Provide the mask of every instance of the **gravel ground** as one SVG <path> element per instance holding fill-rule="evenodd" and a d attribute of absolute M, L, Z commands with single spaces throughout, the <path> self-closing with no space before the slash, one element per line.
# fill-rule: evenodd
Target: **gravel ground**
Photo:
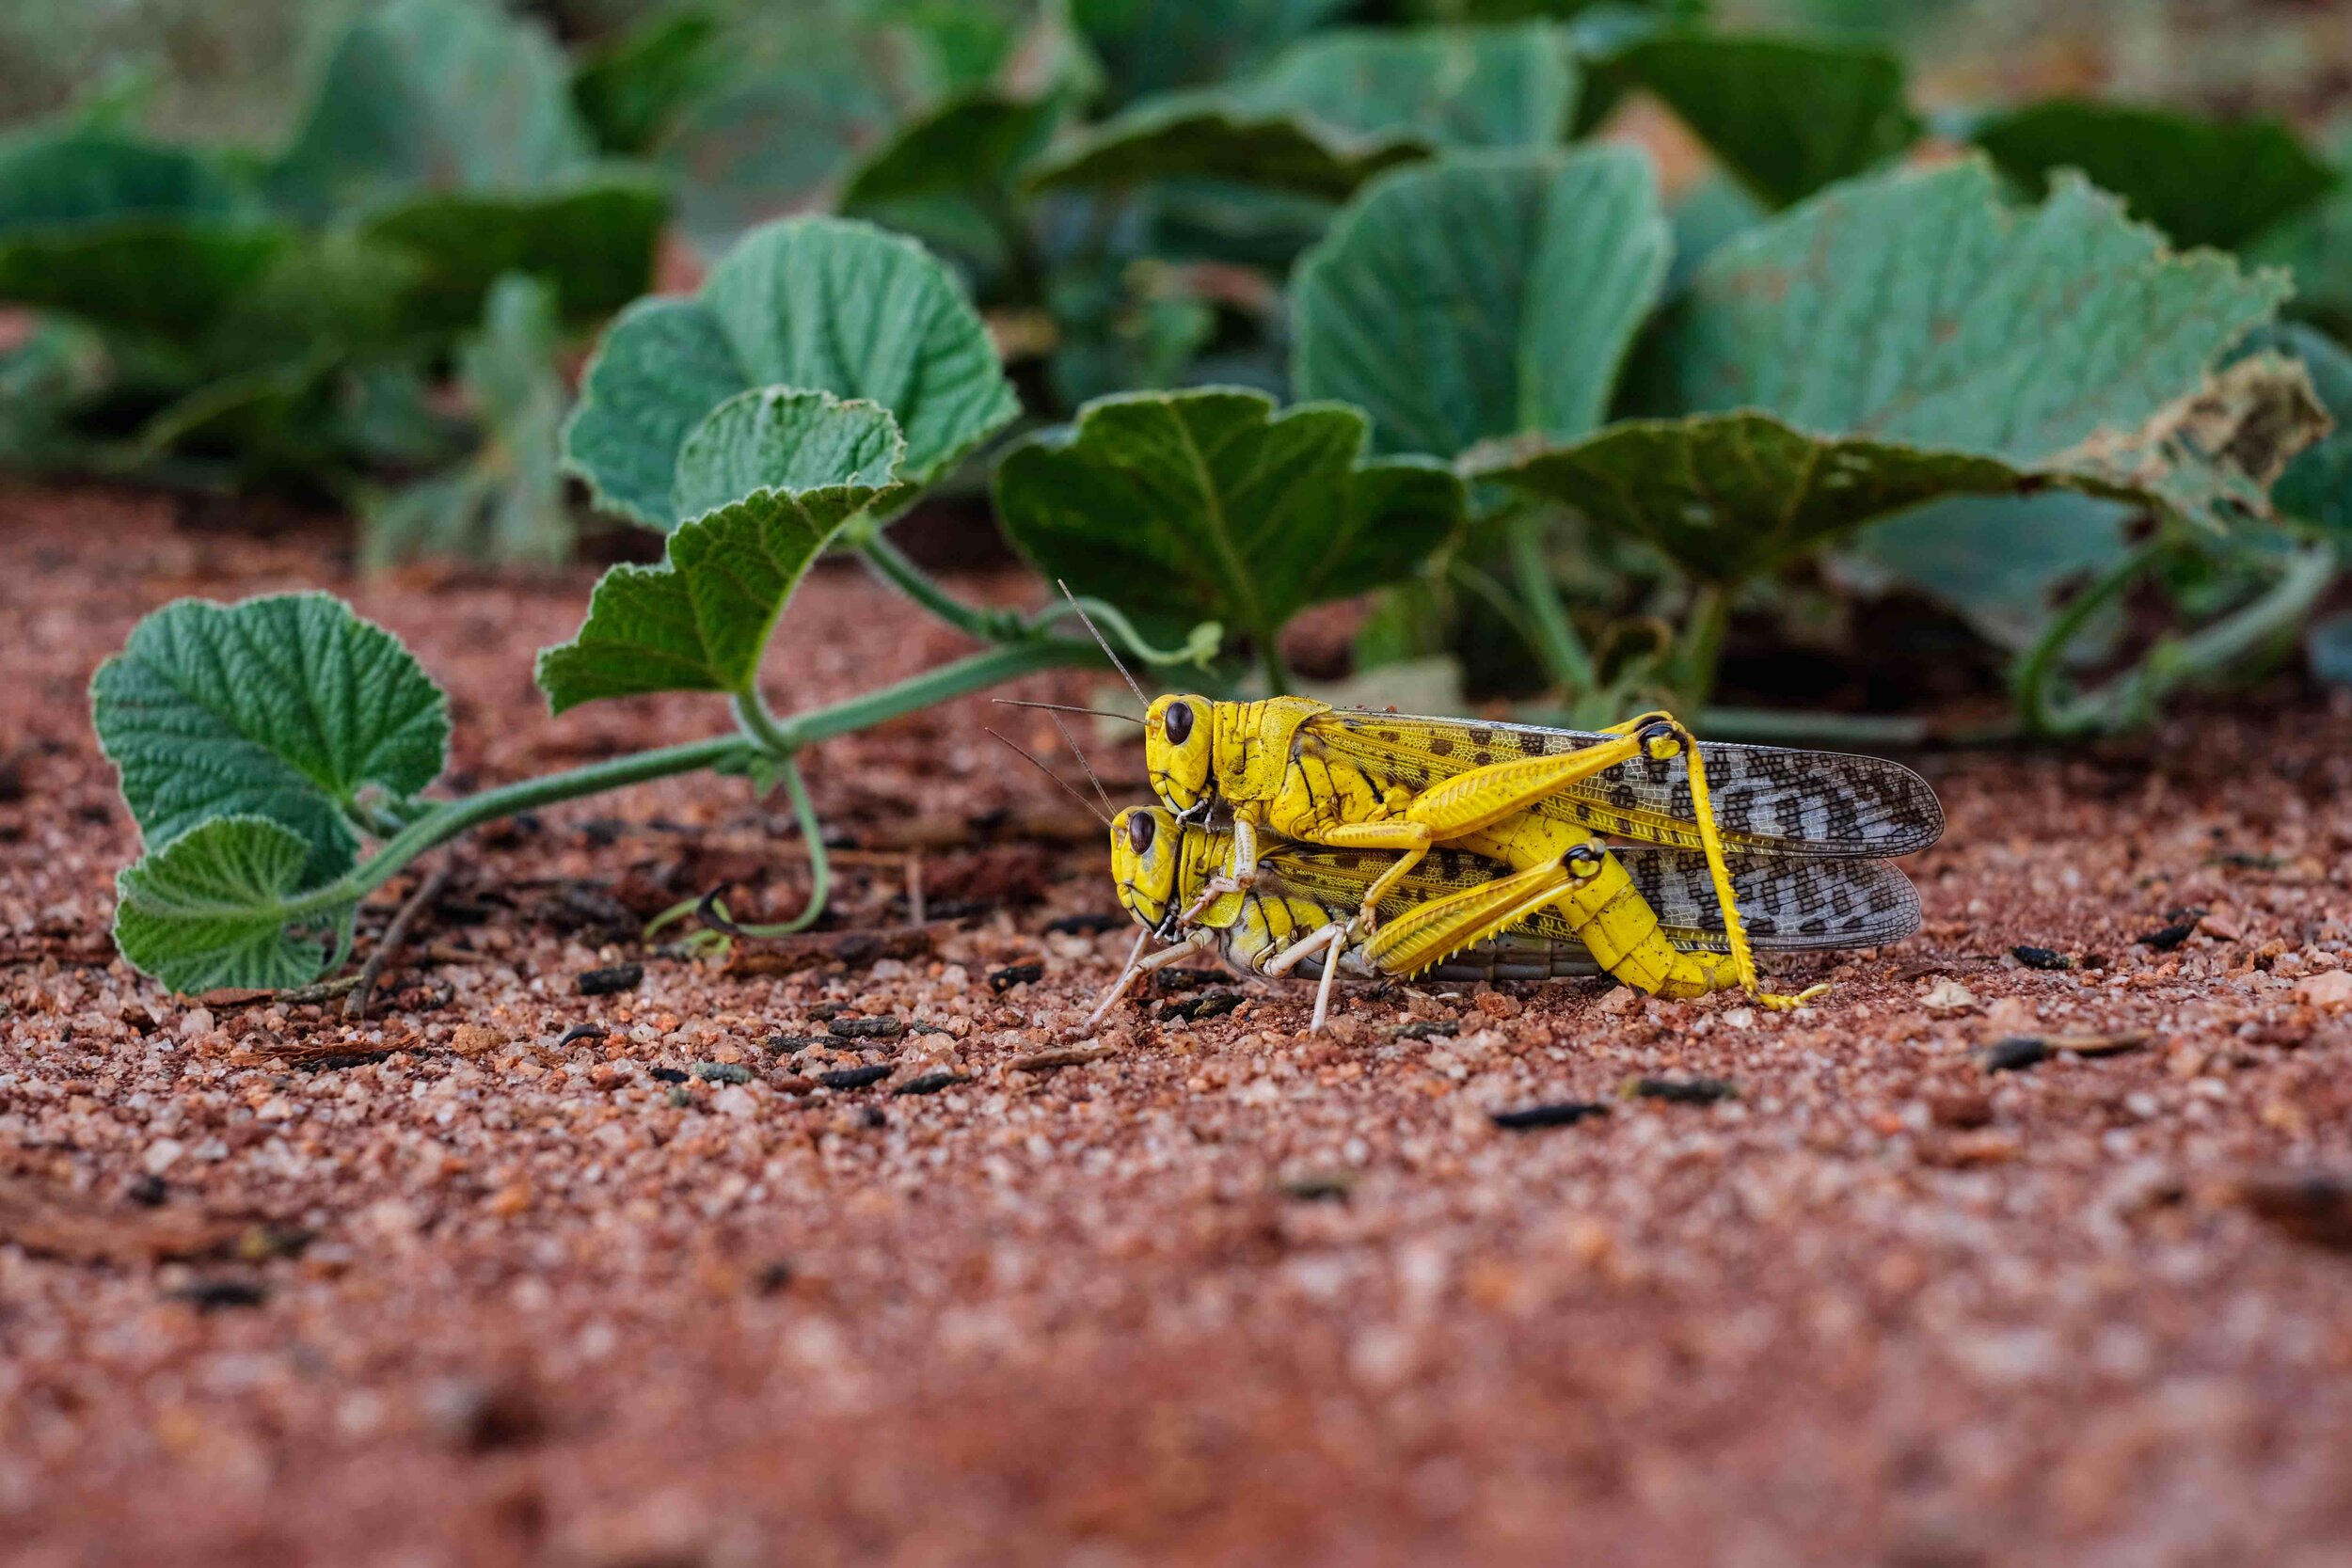
<path fill-rule="evenodd" d="M 783 823 L 731 780 L 684 780 L 516 822 L 463 845 L 374 1017 L 242 997 L 170 1000 L 112 960 L 109 875 L 135 847 L 87 725 L 84 683 L 139 612 L 172 596 L 350 582 L 330 536 L 207 534 L 147 497 L 0 493 L 0 593 L 17 654 L 0 709 L 0 1536 L 18 1563 L 1387 1562 L 2352 1564 L 2352 1200 L 2324 1180 L 2352 1168 L 2352 705 L 2213 706 L 2107 753 L 1931 756 L 1950 832 L 1915 863 L 1928 925 L 1900 948 L 1781 967 L 1832 993 L 1786 1019 L 1726 1000 L 1663 1005 L 1593 985 L 1351 997 L 1329 1034 L 1310 1039 L 1301 991 L 1213 982 L 1083 1027 L 1127 938 L 1077 918 L 1114 911 L 1093 822 L 986 740 L 978 700 L 823 748 L 809 764 L 819 806 L 856 855 L 829 932 L 713 967 L 642 950 L 638 918 L 712 884 L 755 913 L 788 913 L 806 881 Z M 355 590 L 453 690 L 458 774 L 487 782 L 704 733 L 724 721 L 707 700 L 652 700 L 546 720 L 528 655 L 577 625 L 588 576 L 521 589 L 415 575 Z M 826 570 L 790 613 L 771 673 L 779 708 L 835 699 L 960 651 L 858 574 Z M 2092 1037 L 2116 1049 L 1988 1069 L 1982 1049 L 2007 1036 Z M 1491 1113 L 1572 1101 L 1607 1107 L 1575 1124 L 1510 1132 Z M 580 973 L 641 958 L 636 985 L 583 996 Z M 1139 798 L 1137 759 L 1110 752 L 1112 786 Z M 2027 968 L 2019 943 L 2075 960 Z"/>

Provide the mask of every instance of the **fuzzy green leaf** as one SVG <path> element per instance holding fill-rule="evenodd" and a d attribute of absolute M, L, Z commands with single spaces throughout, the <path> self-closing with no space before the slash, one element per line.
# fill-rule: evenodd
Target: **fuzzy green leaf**
<path fill-rule="evenodd" d="M 163 847 L 208 819 L 234 814 L 266 816 L 297 834 L 308 847 L 302 884 L 326 881 L 351 865 L 358 841 L 348 812 L 371 785 L 400 799 L 416 794 L 437 778 L 445 761 L 449 720 L 445 696 L 399 640 L 327 594 L 290 594 L 251 598 L 232 606 L 182 599 L 148 615 L 92 678 L 93 718 L 103 748 L 119 771 L 123 795 L 150 847 Z"/>
<path fill-rule="evenodd" d="M 327 938 L 341 939 L 350 921 L 357 900 L 317 910 L 302 897 L 310 848 L 301 834 L 276 820 L 250 815 L 213 818 L 147 854 L 118 875 L 115 939 L 126 961 L 175 991 L 191 994 L 219 987 L 282 989 L 310 983 L 321 974 L 328 959 Z"/>
<path fill-rule="evenodd" d="M 905 446 L 888 412 L 871 402 L 840 402 L 824 392 L 774 388 L 740 393 L 716 408 L 683 443 L 673 506 L 683 521 L 671 535 L 662 566 L 614 566 L 599 582 L 579 636 L 541 653 L 536 675 L 555 712 L 598 698 L 670 690 L 749 691 L 772 627 L 801 578 L 844 523 L 869 508 L 885 507 L 905 488 L 896 479 Z"/>
<path fill-rule="evenodd" d="M 1281 411 L 1263 394 L 1228 388 L 1108 397 L 1082 408 L 1077 424 L 1023 444 L 998 467 L 996 511 L 1013 543 L 1048 578 L 1119 604 L 1152 634 L 1178 638 L 1208 619 L 1247 631 L 1263 648 L 1299 609 L 1397 580 L 1443 542 L 1460 519 L 1464 499 L 1459 481 L 1427 460 L 1367 461 L 1368 423 L 1361 412 L 1341 404 L 1303 404 Z"/>
<path fill-rule="evenodd" d="M 2005 171 L 2041 192 L 2054 170 L 2077 168 L 2096 185 L 2123 198 L 2133 216 L 2160 228 L 2176 245 L 2235 247 L 2265 229 L 2316 203 L 2330 188 L 2336 177 L 2288 127 L 2272 119 L 2226 123 L 2153 107 L 2051 99 L 1978 125 L 1971 138 Z"/>
<path fill-rule="evenodd" d="M 1343 212 L 1327 239 L 1301 261 L 1293 283 L 1294 381 L 1301 396 L 1349 400 L 1371 413 L 1379 450 L 1454 455 L 1481 441 L 1531 433 L 1569 439 L 1594 429 L 1605 415 L 1620 364 L 1656 299 L 1668 264 L 1668 234 L 1648 162 L 1630 149 L 1597 149 L 1575 152 L 1458 154 L 1384 177 Z"/>
<path fill-rule="evenodd" d="M 1879 45 L 1829 40 L 1732 37 L 1677 31 L 1641 40 L 1612 62 L 1614 70 L 1659 96 L 1692 128 L 1724 165 L 1767 204 L 1779 208 L 1803 198 L 1831 182 L 1864 171 L 1887 160 L 1915 140 L 1920 127 L 1906 106 L 1904 76 L 1899 57 Z"/>
<path fill-rule="evenodd" d="M 1424 28 L 1405 32 L 1343 29 L 1308 39 L 1250 78 L 1213 90 L 1172 93 L 1143 101 L 1048 156 L 1033 177 L 1040 185 L 1118 185 L 1181 178 L 1218 179 L 1310 195 L 1343 197 L 1374 172 L 1447 146 L 1544 147 L 1561 139 L 1575 95 L 1574 66 L 1553 29 L 1537 24 L 1514 27 Z"/>
<path fill-rule="evenodd" d="M 590 482 L 599 506 L 666 532 L 682 517 L 674 505 L 680 451 L 689 435 L 723 401 L 751 388 L 781 387 L 871 400 L 889 411 L 906 440 L 905 479 L 927 484 L 1019 411 L 980 317 L 944 267 L 917 245 L 859 222 L 814 217 L 785 220 L 746 235 L 691 299 L 641 300 L 609 328 L 583 380 L 582 395 L 565 433 L 567 464 Z"/>

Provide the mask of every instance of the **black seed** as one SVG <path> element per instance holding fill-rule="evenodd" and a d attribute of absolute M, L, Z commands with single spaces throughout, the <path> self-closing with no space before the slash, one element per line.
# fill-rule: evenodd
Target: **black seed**
<path fill-rule="evenodd" d="M 851 1090 L 868 1086 L 888 1076 L 893 1069 L 885 1064 L 833 1070 L 817 1074 L 817 1082 L 825 1086 L 838 1090 Z"/>
<path fill-rule="evenodd" d="M 2059 952 L 2047 948 L 2022 944 L 2012 947 L 2012 955 L 2026 967 L 2042 971 L 2063 971 L 2073 967 L 2072 961 Z"/>
<path fill-rule="evenodd" d="M 876 1040 L 896 1038 L 906 1031 L 903 1020 L 891 1016 L 869 1018 L 834 1018 L 828 1022 L 828 1029 L 833 1036 L 842 1038 Z"/>
<path fill-rule="evenodd" d="M 609 967 L 589 970 L 579 974 L 577 982 L 579 992 L 583 995 L 605 995 L 634 990 L 643 983 L 644 970 L 642 963 L 628 962 Z"/>
<path fill-rule="evenodd" d="M 170 1298 L 187 1303 L 205 1312 L 229 1308 L 258 1307 L 267 1301 L 267 1291 L 261 1284 L 249 1280 L 222 1277 L 204 1277 L 190 1281 L 168 1291 Z"/>
<path fill-rule="evenodd" d="M 726 1064 L 711 1062 L 696 1062 L 689 1069 L 693 1076 L 708 1082 L 719 1082 L 730 1084 L 744 1084 L 749 1082 L 752 1075 L 749 1068 L 740 1064 Z"/>
<path fill-rule="evenodd" d="M 1229 990 L 1216 990 L 1195 997 L 1162 1003 L 1158 1015 L 1161 1020 L 1199 1021 L 1217 1017 L 1232 1012 L 1247 999 L 1239 992 Z"/>
<path fill-rule="evenodd" d="M 1519 1131 L 1573 1125 L 1588 1118 L 1608 1116 L 1608 1106 L 1595 1102 L 1572 1102 L 1546 1103 L 1516 1110 L 1490 1113 L 1490 1120 L 1500 1129 Z"/>
<path fill-rule="evenodd" d="M 609 1038 L 609 1030 L 603 1025 L 591 1022 L 576 1024 L 568 1028 L 557 1040 L 558 1047 L 565 1046 L 582 1040 Z"/>
<path fill-rule="evenodd" d="M 2048 1059 L 2052 1053 L 2049 1044 L 2040 1037 L 2011 1036 L 1994 1042 L 1978 1053 L 1979 1065 L 1988 1073 L 2028 1069 Z"/>
<path fill-rule="evenodd" d="M 769 1037 L 764 1043 L 769 1051 L 786 1053 L 794 1053 L 812 1046 L 830 1047 L 834 1042 L 832 1037 L 778 1034 Z"/>
<path fill-rule="evenodd" d="M 919 1075 L 892 1090 L 894 1096 L 916 1095 L 930 1095 L 959 1084 L 968 1081 L 966 1076 L 950 1070 L 935 1070 Z"/>
<path fill-rule="evenodd" d="M 1008 966 L 993 973 L 987 977 L 991 988 L 1000 994 L 1017 985 L 1036 982 L 1043 976 L 1043 966 L 1039 961 Z"/>
<path fill-rule="evenodd" d="M 2169 925 L 2136 940 L 2137 943 L 2157 951 L 2169 951 L 2182 945 L 2197 929 L 2194 920 Z"/>
<path fill-rule="evenodd" d="M 683 1070 L 663 1067 L 654 1067 L 649 1069 L 649 1075 L 657 1081 L 669 1084 L 681 1084 L 687 1081 L 689 1074 Z"/>
<path fill-rule="evenodd" d="M 1120 914 L 1104 913 L 1086 913 L 1057 918 L 1042 927 L 1047 934 L 1095 934 L 1118 928 L 1126 924 L 1126 917 Z"/>
<path fill-rule="evenodd" d="M 1635 1097 L 1663 1101 L 1676 1103 L 1703 1104 L 1737 1098 L 1740 1092 L 1736 1085 L 1726 1080 L 1706 1077 L 1687 1079 L 1665 1079 L 1641 1078 L 1634 1083 L 1631 1091 Z"/>

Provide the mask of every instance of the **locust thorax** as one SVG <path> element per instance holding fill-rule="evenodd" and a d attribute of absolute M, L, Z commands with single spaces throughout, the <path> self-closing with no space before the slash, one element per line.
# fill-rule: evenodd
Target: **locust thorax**
<path fill-rule="evenodd" d="M 1214 757 L 1213 705 L 1207 698 L 1186 694 L 1162 696 L 1151 705 L 1145 717 L 1145 743 L 1148 774 L 1155 795 L 1177 813 L 1191 814 L 1210 803 Z"/>

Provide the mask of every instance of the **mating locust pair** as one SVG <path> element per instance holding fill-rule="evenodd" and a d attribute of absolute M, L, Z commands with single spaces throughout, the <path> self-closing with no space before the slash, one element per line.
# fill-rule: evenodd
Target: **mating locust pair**
<path fill-rule="evenodd" d="M 1773 1009 L 1794 1006 L 1822 988 L 1788 997 L 1763 990 L 1753 954 L 1875 946 L 1909 936 L 1920 923 L 1916 891 L 1888 860 L 1932 845 L 1944 827 L 1940 802 L 1917 774 L 1882 758 L 1696 741 L 1672 715 L 1655 712 L 1600 733 L 1345 709 L 1295 696 L 1231 703 L 1180 694 L 1149 702 L 1143 724 L 1149 777 L 1160 804 L 1125 810 L 1110 820 L 1113 875 L 1122 905 L 1145 927 L 1097 1019 L 1143 974 L 1190 956 L 1216 953 L 1239 973 L 1319 979 L 1313 1028 L 1325 1022 L 1334 976 L 1501 980 L 1607 974 L 1644 992 L 1682 999 L 1739 987 Z M 1154 937 L 1171 945 L 1146 957 Z"/>

